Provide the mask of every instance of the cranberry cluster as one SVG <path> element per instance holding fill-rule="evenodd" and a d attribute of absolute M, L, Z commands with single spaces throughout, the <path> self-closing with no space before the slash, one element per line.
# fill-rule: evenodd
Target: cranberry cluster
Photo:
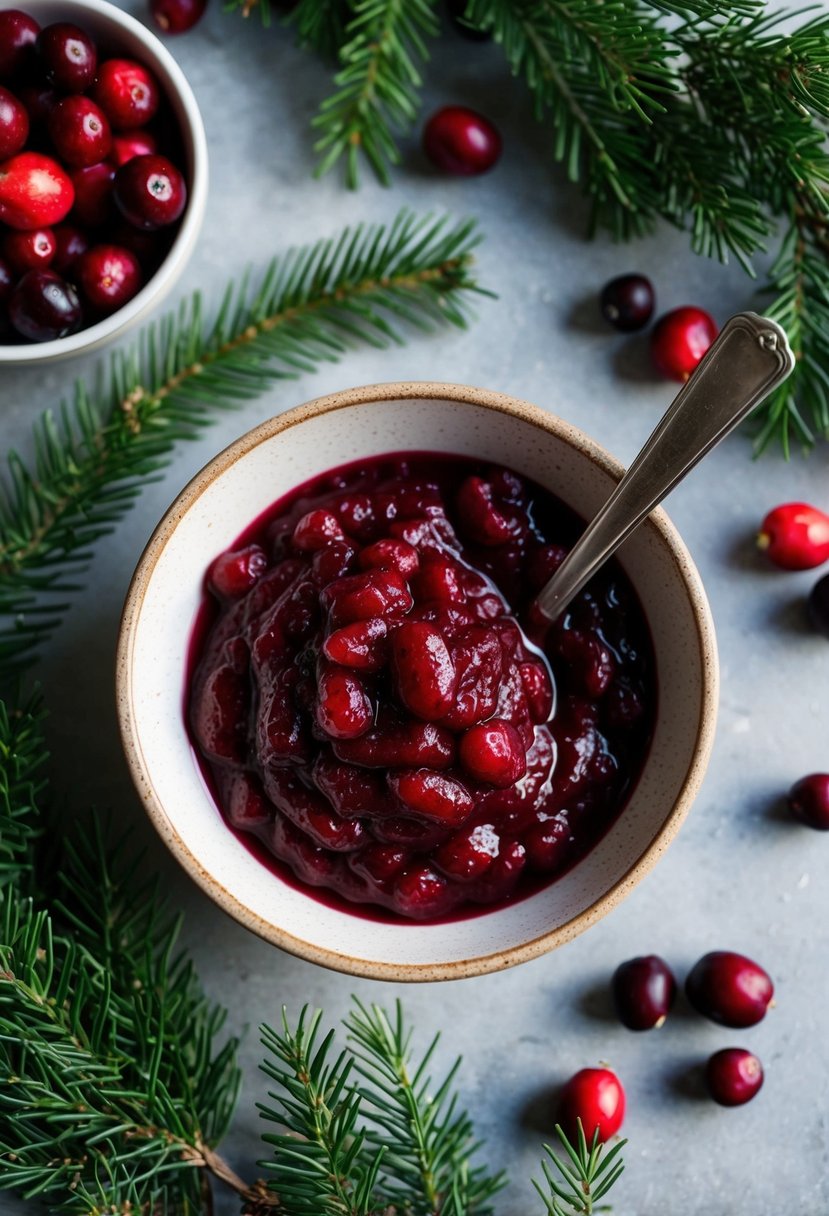
<path fill-rule="evenodd" d="M 298 492 L 242 545 L 213 562 L 207 582 L 219 609 L 191 682 L 190 717 L 196 745 L 210 764 L 219 802 L 233 828 L 253 833 L 304 882 L 332 889 L 352 902 L 379 904 L 409 918 L 436 918 L 464 905 L 507 900 L 521 882 L 548 880 L 585 852 L 617 814 L 646 750 L 654 698 L 649 637 L 631 589 L 613 568 L 548 634 L 545 653 L 527 641 L 513 614 L 526 607 L 563 558 L 567 548 L 547 540 L 547 524 L 572 539 L 573 525 L 559 502 L 504 469 L 480 469 L 456 458 L 377 459 Z"/>
<path fill-rule="evenodd" d="M 698 307 L 682 306 L 663 314 L 657 321 L 650 335 L 650 352 L 653 365 L 659 373 L 667 378 L 683 382 L 689 378 L 717 336 L 718 330 L 716 323 L 708 313 Z M 629 273 L 616 277 L 607 283 L 601 292 L 599 304 L 601 314 L 608 323 L 621 332 L 627 333 L 644 329 L 652 318 L 655 307 L 655 295 L 653 286 L 649 279 L 639 273 Z"/>
<path fill-rule="evenodd" d="M 184 211 L 187 194 L 184 176 L 174 162 L 178 155 L 175 138 L 165 127 L 158 83 L 145 65 L 126 58 L 102 58 L 93 39 L 77 26 L 63 21 L 42 27 L 27 13 L 12 9 L 0 11 L 0 342 L 47 341 L 73 333 L 123 307 L 155 270 L 168 249 L 172 229 Z"/>

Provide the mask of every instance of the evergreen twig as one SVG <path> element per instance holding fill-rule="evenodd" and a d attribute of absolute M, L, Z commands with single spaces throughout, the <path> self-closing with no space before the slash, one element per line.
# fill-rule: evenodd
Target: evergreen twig
<path fill-rule="evenodd" d="M 544 1185 L 534 1179 L 532 1183 L 545 1204 L 547 1216 L 592 1216 L 603 1208 L 596 1207 L 622 1175 L 624 1167 L 620 1154 L 626 1142 L 622 1139 L 606 1152 L 599 1140 L 599 1132 L 597 1128 L 589 1145 L 587 1141 L 582 1124 L 579 1118 L 576 1145 L 572 1144 L 560 1126 L 556 1125 L 555 1130 L 563 1156 L 548 1145 L 543 1146 L 546 1156 L 542 1161 Z"/>

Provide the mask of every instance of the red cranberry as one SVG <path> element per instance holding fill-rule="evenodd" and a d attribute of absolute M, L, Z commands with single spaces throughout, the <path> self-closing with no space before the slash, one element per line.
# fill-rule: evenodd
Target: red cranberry
<path fill-rule="evenodd" d="M 220 598 L 230 600 L 246 595 L 261 578 L 268 566 L 267 556 L 260 546 L 254 544 L 236 551 L 229 551 L 222 554 L 214 561 L 208 572 L 207 581 L 213 592 Z"/>
<path fill-rule="evenodd" d="M 122 307 L 137 293 L 142 284 L 142 272 L 137 259 L 130 251 L 111 245 L 100 245 L 92 248 L 80 258 L 77 268 L 77 282 L 86 300 L 99 312 L 107 315 Z"/>
<path fill-rule="evenodd" d="M 420 564 L 420 559 L 416 549 L 402 540 L 390 539 L 382 539 L 364 548 L 359 554 L 358 563 L 361 569 L 395 569 L 407 580 L 416 573 Z"/>
<path fill-rule="evenodd" d="M 0 12 L 0 80 L 7 81 L 18 77 L 29 67 L 34 56 L 36 40 L 41 27 L 30 15 L 20 10 L 8 9 Z"/>
<path fill-rule="evenodd" d="M 745 1049 L 739 1048 L 727 1048 L 716 1052 L 709 1059 L 706 1065 L 705 1074 L 706 1085 L 710 1095 L 718 1104 L 725 1106 L 735 1106 L 742 1105 L 751 1100 L 759 1091 L 762 1086 L 764 1077 L 762 1065 L 757 1057 Z"/>
<path fill-rule="evenodd" d="M 802 778 L 793 785 L 789 792 L 787 801 L 790 810 L 797 819 L 808 826 L 818 830 L 829 830 L 829 773 L 814 773 Z"/>
<path fill-rule="evenodd" d="M 446 6 L 453 26 L 457 32 L 470 41 L 477 42 L 489 41 L 492 36 L 489 31 L 480 29 L 469 23 L 466 17 L 466 11 L 469 6 L 468 0 L 446 0 Z"/>
<path fill-rule="evenodd" d="M 373 721 L 373 708 L 366 689 L 359 676 L 350 671 L 332 665 L 324 667 L 318 679 L 316 719 L 321 730 L 331 738 L 341 740 L 355 739 L 366 733 Z"/>
<path fill-rule="evenodd" d="M 625 1111 L 625 1094 L 621 1083 L 616 1075 L 608 1068 L 585 1068 L 576 1073 L 565 1085 L 560 1096 L 557 1120 L 570 1140 L 575 1142 L 578 1135 L 578 1121 L 580 1120 L 588 1145 L 598 1129 L 599 1142 L 604 1142 L 617 1133 L 622 1125 Z"/>
<path fill-rule="evenodd" d="M 620 1021 L 631 1030 L 640 1031 L 661 1027 L 672 1007 L 676 993 L 676 981 L 668 965 L 660 957 L 651 955 L 633 958 L 621 964 L 614 973 L 612 985 L 614 1001 Z"/>
<path fill-rule="evenodd" d="M 114 192 L 115 202 L 125 219 L 138 228 L 153 229 L 166 226 L 176 221 L 181 216 L 186 203 L 187 193 L 183 175 L 167 158 L 155 155 L 144 155 L 132 158 L 119 168 L 115 177 Z"/>
<path fill-rule="evenodd" d="M 35 342 L 58 339 L 76 331 L 80 327 L 82 316 L 79 300 L 73 287 L 50 269 L 36 269 L 28 272 L 22 277 L 12 292 L 9 302 L 9 316 L 12 324 L 19 334 Z"/>
<path fill-rule="evenodd" d="M 656 369 L 666 377 L 682 382 L 689 378 L 717 336 L 717 325 L 709 314 L 697 307 L 680 307 L 662 316 L 651 333 L 650 346 L 652 358 Z"/>
<path fill-rule="evenodd" d="M 500 158 L 502 146 L 501 136 L 493 124 L 481 114 L 462 106 L 448 106 L 436 112 L 427 122 L 423 136 L 423 149 L 431 161 L 440 169 L 447 173 L 466 176 L 478 175 L 491 170 Z"/>
<path fill-rule="evenodd" d="M 423 768 L 390 773 L 388 777 L 389 789 L 401 801 L 408 812 L 447 826 L 457 827 L 467 819 L 474 809 L 474 801 L 468 789 L 460 782 L 442 773 Z"/>
<path fill-rule="evenodd" d="M 729 1027 L 742 1028 L 754 1025 L 763 1019 L 772 1001 L 774 990 L 771 979 L 765 971 L 750 959 L 734 952 L 716 951 L 705 955 L 693 967 L 686 980 L 685 990 L 690 1002 L 697 1011 L 714 1021 Z"/>
<path fill-rule="evenodd" d="M 57 103 L 51 113 L 49 120 L 49 131 L 54 147 L 64 163 L 72 167 L 88 167 L 105 159 L 111 149 L 112 137 L 108 120 L 99 107 L 88 96 L 72 95 Z"/>
<path fill-rule="evenodd" d="M 340 665 L 360 670 L 375 671 L 384 665 L 386 660 L 386 642 L 388 629 L 385 621 L 379 618 L 371 618 L 367 620 L 354 622 L 330 633 L 323 642 L 323 652 L 327 658 Z"/>
<path fill-rule="evenodd" d="M 54 159 L 35 152 L 23 152 L 0 164 L 0 219 L 13 228 L 25 230 L 51 226 L 64 218 L 73 205 L 74 191 L 72 182 L 61 166 Z"/>
<path fill-rule="evenodd" d="M 96 164 L 73 170 L 71 178 L 75 193 L 73 216 L 84 227 L 94 230 L 103 227 L 108 221 L 113 211 L 112 198 L 115 169 L 107 160 Z"/>
<path fill-rule="evenodd" d="M 397 691 L 401 701 L 412 714 L 426 721 L 433 721 L 442 717 L 452 705 L 457 683 L 457 674 L 444 637 L 439 630 L 428 622 L 410 621 L 402 623 L 392 636 L 392 659 Z"/>
<path fill-rule="evenodd" d="M 824 575 L 811 590 L 808 600 L 808 612 L 811 623 L 816 631 L 829 638 L 829 575 Z"/>
<path fill-rule="evenodd" d="M 387 621 L 411 611 L 413 599 L 405 581 L 397 571 L 372 570 L 366 573 L 339 578 L 327 585 L 321 595 L 325 606 L 330 609 L 332 624 L 338 626 L 361 620 L 379 617 Z"/>
<path fill-rule="evenodd" d="M 101 63 L 93 93 L 95 100 L 107 116 L 114 130 L 127 130 L 145 125 L 155 115 L 159 102 L 159 89 L 154 77 L 142 64 L 126 59 L 110 59 Z"/>
<path fill-rule="evenodd" d="M 644 328 L 651 319 L 655 306 L 655 294 L 651 281 L 641 274 L 632 273 L 616 277 L 607 283 L 602 291 L 600 299 L 600 311 L 605 320 L 622 332 L 632 332 Z"/>
<path fill-rule="evenodd" d="M 200 21 L 206 10 L 208 0 L 149 0 L 150 12 L 155 23 L 164 33 L 175 34 L 186 32 Z"/>
<path fill-rule="evenodd" d="M 801 570 L 816 567 L 829 559 L 829 516 L 809 504 L 795 502 L 780 505 L 769 512 L 764 519 L 757 537 L 758 548 L 765 553 L 774 564 L 786 570 Z"/>
<path fill-rule="evenodd" d="M 0 161 L 5 160 L 19 152 L 25 145 L 29 132 L 29 116 L 22 102 L 13 94 L 0 86 Z"/>
<path fill-rule="evenodd" d="M 86 252 L 89 247 L 89 243 L 85 234 L 78 228 L 68 223 L 64 223 L 53 230 L 55 241 L 55 251 L 51 266 L 59 273 L 64 275 L 74 268 L 82 254 Z"/>
<path fill-rule="evenodd" d="M 331 541 L 343 540 L 343 532 L 337 517 L 330 512 L 320 509 L 308 513 L 300 518 L 295 527 L 292 538 L 294 547 L 302 552 L 312 552 L 325 548 Z"/>
<path fill-rule="evenodd" d="M 82 29 L 69 23 L 59 22 L 44 27 L 38 35 L 36 49 L 49 82 L 57 88 L 67 93 L 81 93 L 92 86 L 95 79 L 97 64 L 97 52 L 94 42 Z"/>
<path fill-rule="evenodd" d="M 48 267 L 53 261 L 57 246 L 55 236 L 50 228 L 25 231 L 9 231 L 3 238 L 2 247 L 3 253 L 8 263 L 17 274 L 21 275 L 30 269 Z"/>
<path fill-rule="evenodd" d="M 149 131 L 139 129 L 132 131 L 126 131 L 113 137 L 110 159 L 117 168 L 136 156 L 153 154 L 157 152 L 157 141 L 154 135 Z"/>
<path fill-rule="evenodd" d="M 503 719 L 491 718 L 486 722 L 471 727 L 461 738 L 459 749 L 459 759 L 464 769 L 477 780 L 486 782 L 499 788 L 506 788 L 512 785 L 526 773 L 526 753 L 520 736 L 515 726 Z"/>

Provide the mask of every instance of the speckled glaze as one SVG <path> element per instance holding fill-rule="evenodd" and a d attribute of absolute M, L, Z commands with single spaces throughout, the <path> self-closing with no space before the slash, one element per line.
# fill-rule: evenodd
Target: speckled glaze
<path fill-rule="evenodd" d="M 545 485 L 585 518 L 594 514 L 623 472 L 619 464 L 583 433 L 537 407 L 502 394 L 458 385 L 417 382 L 360 387 L 310 402 L 253 429 L 209 463 L 182 492 L 156 529 L 135 572 L 125 606 L 117 656 L 117 697 L 121 734 L 133 780 L 156 829 L 187 871 L 219 905 L 247 927 L 282 948 L 327 967 L 367 977 L 411 981 L 459 978 L 497 970 L 535 957 L 566 942 L 611 910 L 655 864 L 678 830 L 702 781 L 713 741 L 719 685 L 716 646 L 709 608 L 695 566 L 665 513 L 657 509 L 618 553 L 640 597 L 651 630 L 657 662 L 659 701 L 655 735 L 643 773 L 622 815 L 588 856 L 552 886 L 520 902 L 448 924 L 379 923 L 333 909 L 280 882 L 230 834 L 203 784 L 185 732 L 182 710 L 188 631 L 200 601 L 205 566 L 270 504 L 294 486 L 346 462 L 404 448 L 443 451 L 501 462 Z"/>

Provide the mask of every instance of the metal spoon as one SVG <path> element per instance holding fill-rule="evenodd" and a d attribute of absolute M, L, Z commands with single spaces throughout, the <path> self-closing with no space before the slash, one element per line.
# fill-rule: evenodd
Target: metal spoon
<path fill-rule="evenodd" d="M 783 329 L 774 321 L 748 311 L 730 318 L 689 380 L 684 385 L 614 491 L 534 602 L 537 609 L 550 621 L 555 620 L 599 568 L 609 558 L 637 526 L 712 448 L 724 438 L 793 371 L 795 361 Z"/>

